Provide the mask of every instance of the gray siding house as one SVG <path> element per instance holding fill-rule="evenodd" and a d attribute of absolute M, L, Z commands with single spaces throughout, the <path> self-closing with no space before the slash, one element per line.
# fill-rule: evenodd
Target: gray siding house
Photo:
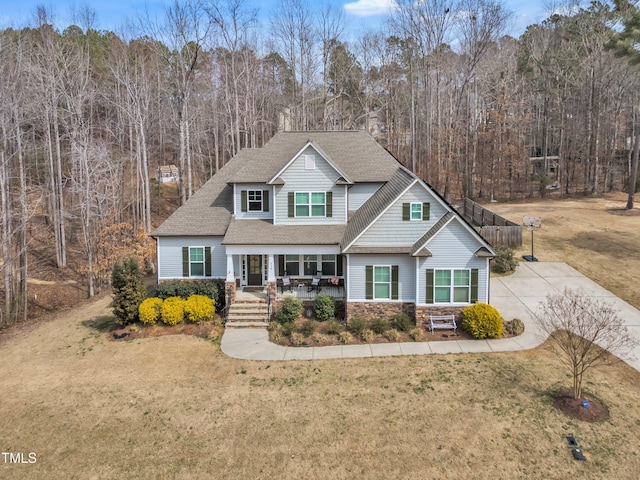
<path fill-rule="evenodd" d="M 470 304 L 489 301 L 489 261 L 495 254 L 490 245 L 423 181 L 401 165 L 371 137 L 360 131 L 334 132 L 285 132 L 277 134 L 263 148 L 242 150 L 152 234 L 157 240 L 158 262 L 158 280 L 223 278 L 233 297 L 238 288 L 263 288 L 273 303 L 290 294 L 311 300 L 319 290 L 309 288 L 313 278 L 320 279 L 320 291 L 345 301 L 346 316 L 363 315 L 393 315 L 404 311 L 419 322 L 427 320 L 429 314 L 453 313 Z"/>

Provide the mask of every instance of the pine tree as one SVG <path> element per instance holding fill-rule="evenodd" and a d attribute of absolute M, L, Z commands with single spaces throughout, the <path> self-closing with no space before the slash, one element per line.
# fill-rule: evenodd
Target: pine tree
<path fill-rule="evenodd" d="M 118 262 L 113 266 L 112 275 L 113 313 L 117 318 L 120 324 L 125 325 L 137 321 L 138 317 L 138 308 L 145 296 L 145 289 L 142 281 L 142 277 L 137 259 L 134 257 L 128 257 L 122 263 Z"/>

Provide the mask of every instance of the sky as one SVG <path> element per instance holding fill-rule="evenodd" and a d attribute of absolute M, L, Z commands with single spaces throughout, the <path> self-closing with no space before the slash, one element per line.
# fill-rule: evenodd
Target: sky
<path fill-rule="evenodd" d="M 49 10 L 54 12 L 54 24 L 60 29 L 74 22 L 73 10 L 77 10 L 84 5 L 88 5 L 96 14 L 96 29 L 118 31 L 120 26 L 124 24 L 127 18 L 134 19 L 147 9 L 152 13 L 161 12 L 165 2 L 161 0 L 81 0 L 77 1 L 55 0 L 0 0 L 0 27 L 21 27 L 33 24 L 37 5 L 43 5 Z M 374 27 L 381 24 L 388 16 L 393 0 L 319 0 L 323 4 L 331 4 L 344 10 L 346 19 L 352 28 L 367 26 Z M 509 35 L 518 37 L 528 25 L 541 22 L 547 17 L 546 10 L 547 0 L 503 0 L 507 8 L 513 12 Z M 259 10 L 259 16 L 266 18 L 276 5 L 277 0 L 247 0 Z"/>

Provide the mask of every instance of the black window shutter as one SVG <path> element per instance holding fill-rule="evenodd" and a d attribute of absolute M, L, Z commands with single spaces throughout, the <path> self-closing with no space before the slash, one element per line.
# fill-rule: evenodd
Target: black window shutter
<path fill-rule="evenodd" d="M 470 302 L 473 303 L 477 303 L 478 301 L 478 273 L 479 273 L 478 269 L 472 269 L 471 272 L 471 281 Z"/>
<path fill-rule="evenodd" d="M 426 304 L 434 304 L 434 269 L 426 269 Z"/>
<path fill-rule="evenodd" d="M 205 247 L 205 276 L 210 277 L 212 273 L 211 256 L 211 247 Z"/>
<path fill-rule="evenodd" d="M 279 275 L 284 275 L 285 269 L 285 255 L 278 255 L 278 261 Z"/>
<path fill-rule="evenodd" d="M 242 190 L 241 193 L 241 211 L 243 212 L 247 212 L 248 208 L 247 207 L 248 203 L 247 198 L 247 192 L 246 190 Z"/>
<path fill-rule="evenodd" d="M 343 276 L 343 256 L 341 255 L 337 255 L 336 260 L 336 275 L 339 276 Z"/>
<path fill-rule="evenodd" d="M 262 205 L 263 211 L 265 212 L 269 212 L 270 205 L 269 198 L 269 190 L 263 190 Z"/>
<path fill-rule="evenodd" d="M 423 203 L 422 208 L 422 220 L 429 220 L 430 218 L 430 203 Z"/>
<path fill-rule="evenodd" d="M 405 221 L 409 221 L 410 219 L 410 215 L 411 207 L 410 203 L 403 203 L 403 207 L 402 220 Z"/>
<path fill-rule="evenodd" d="M 366 290 L 366 299 L 373 299 L 373 266 L 371 265 L 367 265 L 366 268 L 366 276 L 365 280 Z"/>
<path fill-rule="evenodd" d="M 399 295 L 398 294 L 398 289 L 399 291 L 398 284 L 398 267 L 399 266 L 395 265 L 391 267 L 391 278 L 392 282 L 391 295 L 391 299 L 393 300 L 397 300 Z"/>
<path fill-rule="evenodd" d="M 295 208 L 294 201 L 294 192 L 288 192 L 288 216 L 289 218 L 294 217 L 294 206 Z"/>
<path fill-rule="evenodd" d="M 189 248 L 187 247 L 183 247 L 182 250 L 182 257 L 183 275 L 184 277 L 188 277 L 190 272 L 189 253 Z"/>
<path fill-rule="evenodd" d="M 330 192 L 332 191 L 326 192 L 326 217 L 332 217 L 332 192 Z"/>

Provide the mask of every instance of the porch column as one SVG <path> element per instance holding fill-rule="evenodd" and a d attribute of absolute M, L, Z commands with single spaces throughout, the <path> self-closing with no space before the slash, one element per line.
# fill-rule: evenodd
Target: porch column
<path fill-rule="evenodd" d="M 234 266 L 233 259 L 233 255 L 229 254 L 227 254 L 227 268 L 226 281 L 229 282 L 235 282 Z"/>
<path fill-rule="evenodd" d="M 274 254 L 268 254 L 267 271 L 267 282 L 274 282 L 276 281 L 275 274 L 275 267 Z"/>

